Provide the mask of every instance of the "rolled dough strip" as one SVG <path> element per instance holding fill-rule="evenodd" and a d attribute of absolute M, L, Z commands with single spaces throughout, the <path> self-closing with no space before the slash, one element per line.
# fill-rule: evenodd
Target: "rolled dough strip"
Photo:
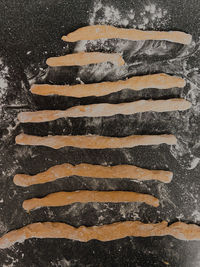
<path fill-rule="evenodd" d="M 97 202 L 112 202 L 116 203 L 121 202 L 143 202 L 147 204 L 155 207 L 159 207 L 159 200 L 151 195 L 138 193 L 134 192 L 118 191 L 91 191 L 81 190 L 83 191 L 69 192 L 58 192 L 50 194 L 42 198 L 34 198 L 23 201 L 23 208 L 28 211 L 42 207 L 52 207 L 63 206 L 78 202 L 80 203 Z"/>
<path fill-rule="evenodd" d="M 125 80 L 121 80 L 114 82 L 106 82 L 90 84 L 66 85 L 58 85 L 40 84 L 36 84 L 31 87 L 31 92 L 35 94 L 47 96 L 45 95 L 58 95 L 74 97 L 100 96 L 106 95 L 111 93 L 120 91 L 120 90 L 128 88 L 134 90 L 139 90 L 148 88 L 167 89 L 175 87 L 184 87 L 186 83 L 184 79 L 176 76 L 172 76 L 162 73 L 158 74 L 148 75 L 133 77 L 129 79 Z"/>
<path fill-rule="evenodd" d="M 132 147 L 142 145 L 158 145 L 164 143 L 171 145 L 176 144 L 177 140 L 174 135 L 135 135 L 124 137 L 111 137 L 91 135 L 85 136 L 64 136 L 60 135 L 56 136 L 45 136 L 43 137 L 24 134 L 19 134 L 21 135 L 16 136 L 16 143 L 22 145 L 26 145 L 47 146 L 56 149 L 58 149 L 66 146 L 82 148 L 97 149 L 113 148 L 117 148 Z"/>
<path fill-rule="evenodd" d="M 81 226 L 77 228 L 67 224 L 58 222 L 40 222 L 27 225 L 19 229 L 10 231 L 0 238 L 0 249 L 8 248 L 12 246 L 16 243 L 21 243 L 28 239 L 33 238 L 62 238 L 74 240 L 83 242 L 87 242 L 93 239 L 105 242 L 119 239 L 124 238 L 128 236 L 141 237 L 164 236 L 170 235 L 177 239 L 184 240 L 200 240 L 200 226 L 193 224 L 188 224 L 181 222 L 172 223 L 169 227 L 167 222 L 163 221 L 155 224 L 149 223 L 146 224 L 139 221 L 127 221 L 125 222 L 119 222 L 107 225 L 87 227 L 85 226 Z"/>
<path fill-rule="evenodd" d="M 100 63 L 105 62 L 111 62 L 119 66 L 124 65 L 125 62 L 124 61 L 121 55 L 117 53 L 108 53 L 92 52 L 86 53 L 88 52 L 80 52 L 78 53 L 70 54 L 63 56 L 58 57 L 54 57 L 47 59 L 46 64 L 53 67 L 56 66 L 69 66 L 78 65 L 83 66 L 83 65 Z"/>
<path fill-rule="evenodd" d="M 141 100 L 133 102 L 128 103 L 112 104 L 98 104 L 84 105 L 72 107 L 66 110 L 46 110 L 31 112 L 22 112 L 18 114 L 18 120 L 23 123 L 32 122 L 41 122 L 52 121 L 60 118 L 67 117 L 97 117 L 112 116 L 117 114 L 121 114 L 128 115 L 137 113 L 142 112 L 154 111 L 155 112 L 164 112 L 189 109 L 191 107 L 191 103 L 185 99 L 173 98 L 175 99 L 163 100 Z"/>
<path fill-rule="evenodd" d="M 25 187 L 36 184 L 41 184 L 57 180 L 57 179 L 65 177 L 69 177 L 75 175 L 87 177 L 100 178 L 126 178 L 142 180 L 157 180 L 165 183 L 169 183 L 173 177 L 173 173 L 168 171 L 158 170 L 151 170 L 145 169 L 130 165 L 103 166 L 99 165 L 95 165 L 84 163 L 79 164 L 74 166 L 74 165 L 67 163 L 63 164 L 54 166 L 45 171 L 32 176 L 24 174 L 16 174 L 13 181 L 16 185 Z"/>
<path fill-rule="evenodd" d="M 91 25 L 93 26 L 88 26 L 80 28 L 70 33 L 66 36 L 62 36 L 62 40 L 69 42 L 74 42 L 82 40 L 90 40 L 105 39 L 110 39 L 117 38 L 131 40 L 135 41 L 140 40 L 164 40 L 177 43 L 186 44 L 190 44 L 192 39 L 192 36 L 183 32 L 177 31 L 162 32 L 160 31 L 145 31 L 133 29 L 129 29 L 119 28 L 113 26 L 107 25 Z"/>

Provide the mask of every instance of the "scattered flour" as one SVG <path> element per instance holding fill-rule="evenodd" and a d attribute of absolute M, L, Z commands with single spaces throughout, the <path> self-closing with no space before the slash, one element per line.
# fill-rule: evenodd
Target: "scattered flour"
<path fill-rule="evenodd" d="M 133 219 L 131 220 L 136 220 L 140 219 L 140 216 L 139 215 L 141 203 L 131 203 L 131 204 L 127 206 L 125 205 L 121 205 L 120 207 L 120 211 L 119 211 L 122 217 L 122 218 L 126 219 L 127 217 Z"/>
<path fill-rule="evenodd" d="M 161 27 L 167 23 L 171 19 L 166 9 L 162 9 L 159 5 L 155 4 L 150 4 L 142 6 L 142 9 L 137 16 L 134 10 L 134 3 L 133 8 L 125 12 L 127 13 L 122 13 L 118 8 L 113 5 L 106 5 L 101 2 L 103 1 L 96 0 L 94 4 L 93 10 L 89 18 L 89 25 L 101 24 L 105 24 L 117 26 L 122 26 L 126 27 L 127 26 L 136 28 L 140 29 L 153 28 L 157 28 Z"/>
<path fill-rule="evenodd" d="M 198 222 L 199 224 L 200 220 L 200 211 L 196 210 L 192 213 L 192 217 L 195 217 L 193 219 L 196 224 Z"/>
<path fill-rule="evenodd" d="M 89 20 L 89 24 L 91 25 L 98 24 L 107 24 L 118 25 L 118 23 L 123 23 L 120 11 L 116 8 L 113 6 L 103 5 L 101 1 L 95 1 L 93 9 L 93 11 L 90 16 Z M 101 10 L 101 16 L 97 16 L 100 12 Z M 125 19 L 125 23 L 127 26 L 127 19 Z"/>
<path fill-rule="evenodd" d="M 8 86 L 8 82 L 6 77 L 8 76 L 8 67 L 4 65 L 3 61 L 0 58 L 0 116 L 1 118 L 4 104 L 6 97 Z"/>
<path fill-rule="evenodd" d="M 140 18 L 141 22 L 138 26 L 139 29 L 144 29 L 151 28 L 156 29 L 154 28 L 159 28 L 167 24 L 170 19 L 170 17 L 166 9 L 163 9 L 156 4 L 151 4 L 144 6 L 144 10 L 141 12 L 140 13 Z"/>

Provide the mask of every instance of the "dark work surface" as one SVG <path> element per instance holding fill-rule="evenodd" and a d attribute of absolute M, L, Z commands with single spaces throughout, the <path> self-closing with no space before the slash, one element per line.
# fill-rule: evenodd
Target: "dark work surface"
<path fill-rule="evenodd" d="M 200 93 L 199 58 L 200 12 L 199 1 L 195 0 L 154 1 L 153 8 L 150 1 L 139 0 L 129 1 L 98 1 L 38 0 L 32 1 L 26 0 L 0 0 L 0 55 L 1 59 L 0 70 L 0 166 L 1 170 L 0 181 L 0 235 L 34 222 L 53 221 L 65 222 L 76 227 L 83 225 L 90 226 L 130 220 L 139 220 L 145 223 L 166 220 L 170 223 L 177 221 L 200 224 L 200 181 L 199 177 L 200 141 Z M 129 237 L 109 242 L 100 242 L 95 240 L 85 243 L 63 239 L 31 239 L 4 250 L 0 250 L 0 266 L 34 267 L 61 266 L 126 266 L 149 267 L 153 266 L 194 267 L 200 266 L 200 242 L 195 241 L 189 242 L 167 236 L 144 238 Z M 65 118 L 50 122 L 37 124 L 19 124 L 16 118 L 19 111 L 49 109 L 65 109 L 75 105 L 106 102 L 111 103 L 129 102 L 141 99 L 164 99 L 182 97 L 192 102 L 192 107 L 189 111 L 179 112 L 159 113 L 151 112 L 126 116 L 119 115 L 105 118 Z M 175 173 L 171 183 L 165 184 L 154 181 L 139 182 L 127 179 L 96 179 L 76 176 L 60 179 L 55 182 L 23 188 L 16 186 L 13 182 L 13 176 L 17 173 L 35 174 L 55 165 L 66 162 L 77 164 L 83 162 L 94 164 L 114 165 L 119 164 L 131 164 L 145 168 L 170 170 Z M 50 97 L 31 95 L 29 90 L 32 83 L 75 84 L 81 81 L 88 83 L 104 81 L 113 81 L 131 76 L 162 72 L 184 77 L 188 82 L 184 89 L 174 88 L 167 90 L 148 89 L 136 92 L 127 89 L 120 92 L 99 98 L 93 97 L 80 99 L 54 96 Z M 166 145 L 118 149 L 92 150 L 73 148 L 64 148 L 56 150 L 45 147 L 20 146 L 15 144 L 15 136 L 22 132 L 37 135 L 77 135 L 94 134 L 108 136 L 126 136 L 134 134 L 156 134 L 171 133 L 177 136 L 178 144 L 170 147 Z M 60 37 L 82 26 L 103 23 L 119 26 L 159 30 L 178 30 L 187 32 L 193 35 L 193 43 L 188 46 L 161 41 L 136 42 L 116 40 L 82 43 L 64 43 Z M 125 190 L 152 194 L 160 199 L 160 206 L 156 208 L 137 203 L 120 203 L 116 204 L 100 203 L 75 204 L 62 207 L 43 208 L 27 213 L 22 208 L 23 200 L 33 197 L 41 197 L 53 192 L 83 190 Z M 48 68 L 45 62 L 48 57 L 62 55 L 83 49 L 88 51 L 121 52 L 126 62 L 125 67 L 117 68 L 110 63 L 82 67 Z"/>

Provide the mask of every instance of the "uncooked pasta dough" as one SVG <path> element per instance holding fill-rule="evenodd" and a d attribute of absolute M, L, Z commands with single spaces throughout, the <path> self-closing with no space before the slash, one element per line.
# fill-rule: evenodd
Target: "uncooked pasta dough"
<path fill-rule="evenodd" d="M 75 42 L 81 40 L 89 40 L 106 39 L 104 38 L 111 39 L 115 38 L 131 40 L 135 41 L 140 40 L 164 40 L 177 43 L 186 44 L 190 44 L 192 39 L 192 36 L 183 32 L 177 31 L 171 31 L 167 32 L 163 31 L 146 31 L 134 29 L 130 29 L 118 28 L 113 26 L 107 25 L 91 25 L 93 26 L 88 26 L 80 28 L 70 33 L 66 36 L 62 36 L 62 40 L 69 42 Z"/>
<path fill-rule="evenodd" d="M 117 148 L 131 147 L 143 145 L 158 145 L 164 143 L 169 144 L 167 145 L 172 145 L 176 144 L 177 140 L 174 135 L 135 135 L 124 137 L 111 137 L 91 135 L 85 136 L 63 136 L 65 135 L 49 136 L 51 135 L 40 137 L 41 136 L 36 136 L 24 134 L 19 134 L 21 135 L 16 136 L 16 143 L 22 145 L 48 146 L 52 148 L 57 149 L 67 146 L 82 148 L 96 149 Z"/>
<path fill-rule="evenodd" d="M 159 207 L 159 200 L 151 195 L 133 192 L 121 191 L 94 191 L 80 190 L 82 191 L 68 192 L 60 192 L 52 193 L 42 198 L 34 198 L 23 201 L 23 208 L 28 211 L 42 207 L 49 206 L 53 207 L 58 206 L 62 206 L 67 205 L 78 202 L 82 203 L 95 202 L 115 202 L 113 203 L 122 202 L 143 202 L 147 204 L 155 207 Z"/>
<path fill-rule="evenodd" d="M 16 174 L 13 181 L 16 185 L 25 187 L 36 184 L 41 184 L 53 181 L 65 177 L 69 177 L 75 175 L 87 177 L 100 178 L 126 178 L 142 180 L 157 180 L 165 183 L 169 183 L 172 179 L 173 173 L 169 171 L 159 170 L 150 170 L 141 168 L 131 165 L 125 165 L 107 166 L 95 165 L 84 163 L 79 164 L 74 166 L 73 164 L 65 163 L 60 165 L 56 165 L 43 172 L 41 172 L 35 175 Z"/>
<path fill-rule="evenodd" d="M 113 116 L 117 114 L 129 115 L 142 112 L 154 111 L 155 112 L 166 112 L 180 110 L 185 110 L 191 108 L 191 103 L 185 99 L 173 98 L 175 99 L 163 100 L 141 100 L 133 102 L 128 103 L 112 104 L 96 104 L 76 106 L 70 108 L 66 110 L 46 110 L 31 112 L 22 112 L 18 114 L 18 120 L 23 123 L 32 122 L 41 122 L 52 121 L 60 118 L 67 117 L 100 117 Z"/>
<path fill-rule="evenodd" d="M 119 66 L 123 65 L 125 63 L 121 55 L 117 53 L 110 53 L 90 52 L 91 53 L 84 52 L 78 52 L 80 53 L 68 54 L 64 56 L 48 58 L 46 62 L 47 64 L 48 65 L 53 67 L 56 66 L 69 66 L 78 65 L 82 66 L 83 65 L 99 63 L 106 62 L 111 62 Z"/>
<path fill-rule="evenodd" d="M 161 74 L 156 74 L 140 76 L 136 76 L 125 80 L 120 80 L 113 82 L 105 82 L 89 84 L 65 85 L 36 84 L 31 87 L 31 93 L 35 94 L 47 96 L 48 95 L 57 95 L 73 97 L 101 96 L 116 92 L 126 88 L 134 90 L 140 90 L 148 88 L 165 89 L 176 87 L 184 87 L 186 83 L 185 80 L 180 77 L 168 75 L 163 73 L 159 73 Z"/>
<path fill-rule="evenodd" d="M 76 228 L 70 225 L 64 223 L 58 222 L 39 222 L 27 225 L 19 229 L 10 231 L 0 238 L 0 248 L 3 249 L 8 248 L 18 242 L 23 243 L 26 239 L 35 238 L 62 238 L 85 242 L 95 239 L 104 242 L 124 238 L 128 236 L 139 237 L 164 236 L 169 235 L 181 240 L 200 240 L 200 226 L 193 224 L 188 224 L 181 222 L 177 222 L 170 225 L 165 221 L 158 223 L 143 223 L 139 221 L 127 221 L 125 222 L 119 222 L 107 225 L 95 226 L 90 227 L 82 226 Z"/>

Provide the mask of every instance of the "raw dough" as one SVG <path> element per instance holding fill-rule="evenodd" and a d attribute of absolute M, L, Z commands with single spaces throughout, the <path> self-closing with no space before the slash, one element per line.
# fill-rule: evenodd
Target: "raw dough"
<path fill-rule="evenodd" d="M 142 112 L 152 111 L 159 112 L 165 112 L 179 110 L 185 110 L 191 108 L 191 103 L 184 99 L 176 98 L 166 100 L 141 100 L 133 102 L 128 103 L 112 104 L 96 104 L 76 106 L 70 108 L 66 110 L 46 110 L 31 112 L 22 112 L 18 114 L 18 120 L 23 123 L 32 122 L 41 122 L 52 121 L 60 118 L 67 117 L 95 117 L 112 116 L 117 114 L 121 114 L 128 115 L 137 113 Z"/>
<path fill-rule="evenodd" d="M 24 174 L 16 174 L 13 181 L 17 185 L 26 187 L 35 184 L 41 184 L 57 180 L 57 179 L 65 177 L 69 177 L 75 175 L 87 177 L 100 178 L 126 178 L 142 180 L 157 180 L 165 183 L 169 183 L 172 179 L 173 173 L 169 171 L 157 170 L 151 170 L 145 169 L 130 165 L 103 166 L 99 165 L 95 165 L 84 163 L 79 164 L 74 166 L 74 165 L 67 163 L 63 164 L 54 166 L 45 171 L 32 176 Z"/>
<path fill-rule="evenodd" d="M 97 202 L 112 202 L 116 203 L 121 202 L 143 202 L 147 204 L 155 207 L 159 207 L 159 200 L 151 195 L 133 192 L 121 191 L 91 191 L 81 190 L 83 191 L 67 192 L 60 192 L 52 193 L 42 198 L 34 198 L 23 201 L 23 208 L 28 211 L 42 207 L 47 207 L 51 206 L 52 207 L 63 206 L 78 202 L 80 203 Z"/>
<path fill-rule="evenodd" d="M 22 145 L 27 145 L 46 146 L 57 149 L 67 146 L 82 148 L 99 149 L 132 147 L 142 145 L 156 145 L 164 143 L 171 145 L 175 145 L 177 141 L 175 135 L 135 135 L 124 137 L 111 137 L 91 135 L 85 136 L 66 136 L 62 135 L 54 136 L 45 136 L 43 137 L 24 134 L 19 134 L 21 135 L 16 136 L 16 143 Z"/>
<path fill-rule="evenodd" d="M 42 95 L 58 95 L 74 97 L 100 96 L 106 95 L 115 92 L 119 91 L 126 88 L 134 90 L 139 90 L 148 88 L 167 89 L 175 87 L 184 87 L 186 83 L 185 84 L 185 80 L 180 77 L 172 76 L 162 73 L 158 74 L 140 76 L 136 76 L 126 80 L 121 80 L 114 82 L 106 82 L 89 84 L 67 85 L 60 85 L 38 84 L 34 84 L 31 88 L 31 92 L 35 94 Z"/>
<path fill-rule="evenodd" d="M 89 53 L 85 52 L 81 52 L 79 53 L 69 54 L 64 56 L 56 57 L 54 57 L 47 59 L 46 63 L 50 66 L 69 66 L 78 65 L 82 66 L 83 65 L 100 63 L 105 62 L 111 62 L 119 66 L 124 65 L 125 62 L 124 61 L 121 55 L 117 53 L 109 53 L 91 52 Z"/>
<path fill-rule="evenodd" d="M 21 228 L 17 230 L 10 231 L 0 238 L 0 248 L 3 249 L 7 248 L 13 245 L 18 242 L 23 243 L 26 239 L 35 238 L 62 238 L 85 242 L 95 239 L 103 242 L 108 241 L 124 238 L 128 236 L 140 237 L 163 236 L 170 235 L 178 239 L 183 240 L 200 240 L 200 226 L 193 224 L 188 224 L 181 222 L 177 222 L 170 225 L 165 221 L 158 223 L 153 224 L 148 222 L 147 224 L 137 221 L 127 221 L 125 222 L 119 222 L 108 225 L 97 226 L 87 227 L 83 226 L 76 228 L 70 225 L 64 223 L 56 222 L 41 222 L 30 224 Z"/>
<path fill-rule="evenodd" d="M 75 42 L 81 40 L 95 40 L 103 38 L 114 39 L 112 38 L 117 38 L 131 40 L 135 41 L 140 40 L 165 40 L 178 43 L 185 44 L 190 44 L 192 39 L 192 36 L 183 32 L 177 31 L 164 32 L 158 31 L 145 31 L 133 29 L 128 29 L 118 28 L 113 26 L 107 25 L 91 25 L 93 26 L 88 26 L 80 28 L 70 33 L 66 36 L 62 36 L 62 40 L 69 42 Z"/>

